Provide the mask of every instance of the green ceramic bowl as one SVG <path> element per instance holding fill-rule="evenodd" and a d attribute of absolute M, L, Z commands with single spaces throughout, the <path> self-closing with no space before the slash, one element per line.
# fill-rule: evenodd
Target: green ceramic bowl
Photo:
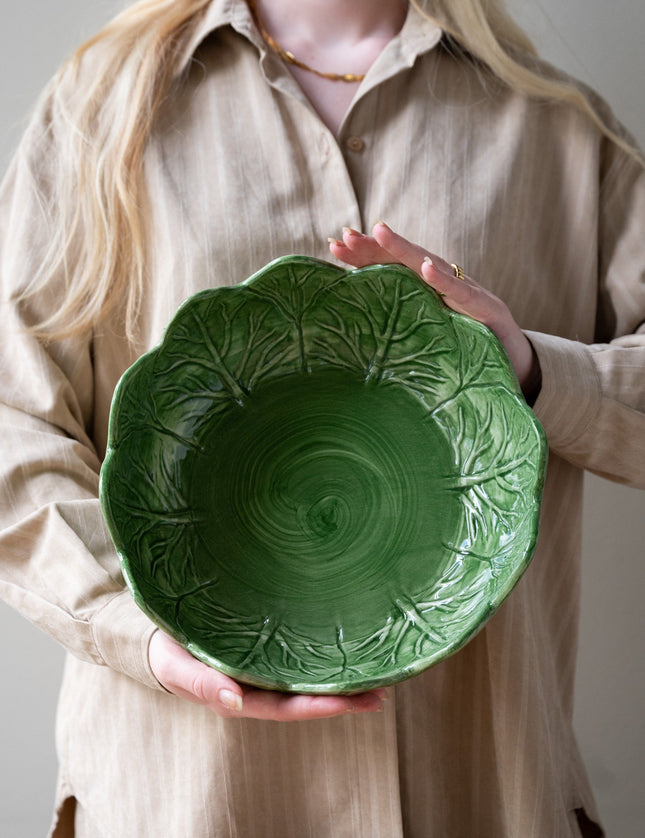
<path fill-rule="evenodd" d="M 114 395 L 107 454 L 101 477 L 101 502 L 132 596 L 149 617 L 200 659 L 243 682 L 272 689 L 312 693 L 354 692 L 397 682 L 419 672 L 459 649 L 488 619 L 524 573 L 535 546 L 546 459 L 545 434 L 521 396 L 505 351 L 487 328 L 450 310 L 414 273 L 399 265 L 375 266 L 349 272 L 318 260 L 294 256 L 276 260 L 241 285 L 198 293 L 179 309 L 159 346 L 138 360 L 124 375 Z"/>

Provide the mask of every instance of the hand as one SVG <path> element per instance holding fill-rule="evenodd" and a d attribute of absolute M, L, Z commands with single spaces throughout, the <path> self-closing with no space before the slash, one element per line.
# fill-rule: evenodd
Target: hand
<path fill-rule="evenodd" d="M 252 718 L 279 721 L 299 721 L 331 717 L 350 713 L 375 712 L 381 709 L 385 690 L 381 690 L 348 696 L 304 695 L 281 693 L 242 686 L 224 674 L 199 661 L 162 631 L 158 630 L 152 635 L 149 646 L 149 662 L 154 675 L 162 686 L 170 692 L 191 702 L 206 706 L 221 717 Z"/>
<path fill-rule="evenodd" d="M 372 264 L 387 263 L 401 263 L 412 269 L 429 285 L 441 295 L 445 304 L 455 311 L 467 315 L 489 327 L 502 343 L 511 361 L 526 399 L 534 399 L 539 391 L 540 375 L 538 359 L 530 342 L 513 318 L 512 314 L 504 302 L 468 277 L 463 280 L 457 278 L 450 264 L 440 257 L 411 242 L 394 232 L 382 221 L 374 225 L 372 237 L 348 228 L 344 228 L 342 241 L 330 239 L 330 251 L 337 259 L 357 268 Z"/>

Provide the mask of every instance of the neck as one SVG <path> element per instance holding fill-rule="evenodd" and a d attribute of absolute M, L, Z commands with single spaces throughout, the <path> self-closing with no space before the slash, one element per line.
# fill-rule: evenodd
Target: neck
<path fill-rule="evenodd" d="M 289 59 L 287 67 L 326 125 L 338 136 L 343 119 L 351 103 L 358 86 L 370 67 L 387 44 L 400 30 L 407 14 L 408 0 L 317 0 L 248 0 L 255 4 L 255 11 L 261 27 L 277 45 L 277 51 L 285 61 L 284 50 L 299 60 L 296 65 Z M 346 78 L 338 84 L 340 74 Z"/>
<path fill-rule="evenodd" d="M 369 38 L 391 39 L 401 28 L 407 12 L 408 0 L 341 0 L 255 0 L 257 11 L 264 25 L 271 35 L 288 49 L 297 45 L 315 44 L 322 49 L 328 44 L 337 47 L 339 43 L 350 46 Z"/>

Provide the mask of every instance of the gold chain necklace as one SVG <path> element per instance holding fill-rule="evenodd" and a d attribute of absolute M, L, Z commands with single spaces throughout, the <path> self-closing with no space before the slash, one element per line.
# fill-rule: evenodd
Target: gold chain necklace
<path fill-rule="evenodd" d="M 286 62 L 306 71 L 328 80 L 350 83 L 360 82 L 365 78 L 365 74 L 360 74 L 346 73 L 342 74 L 323 72 L 312 67 L 299 60 L 289 51 L 283 48 L 266 30 L 263 25 L 256 8 L 255 0 L 247 0 L 248 5 L 253 19 L 263 38 L 270 48 Z"/>

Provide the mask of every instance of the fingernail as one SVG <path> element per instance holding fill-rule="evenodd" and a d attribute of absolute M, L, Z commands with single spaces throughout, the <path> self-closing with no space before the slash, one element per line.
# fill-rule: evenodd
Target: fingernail
<path fill-rule="evenodd" d="M 435 266 L 430 256 L 425 256 L 423 261 L 429 265 L 431 267 Z"/>
<path fill-rule="evenodd" d="M 330 244 L 342 245 L 342 242 L 341 242 L 337 239 L 333 237 L 328 237 L 327 241 Z"/>
<path fill-rule="evenodd" d="M 376 221 L 374 226 L 379 226 L 379 225 L 387 228 L 388 230 L 389 228 L 385 221 L 379 219 L 379 220 Z"/>
<path fill-rule="evenodd" d="M 238 694 L 226 689 L 223 689 L 218 692 L 218 698 L 221 704 L 228 709 L 234 710 L 240 712 L 243 707 L 242 697 Z"/>
<path fill-rule="evenodd" d="M 351 236 L 355 235 L 360 237 L 361 233 L 360 232 L 350 227 L 343 227 L 343 233 L 344 233 Z"/>

